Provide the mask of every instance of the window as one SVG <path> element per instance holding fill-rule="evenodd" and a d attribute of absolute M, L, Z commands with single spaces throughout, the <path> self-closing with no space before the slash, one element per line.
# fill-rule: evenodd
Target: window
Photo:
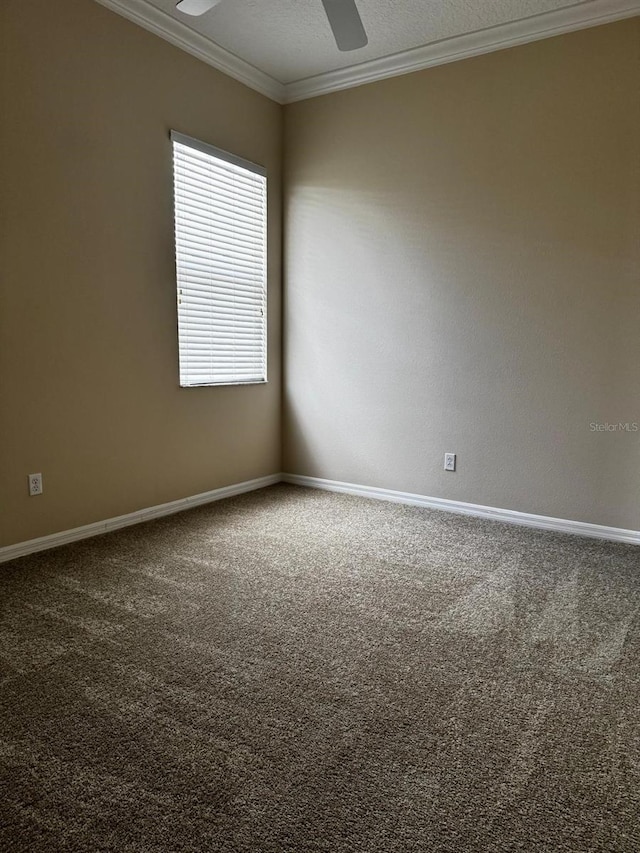
<path fill-rule="evenodd" d="M 266 382 L 266 173 L 264 168 L 172 131 L 174 181 L 175 228 L 180 386 L 184 387 Z"/>

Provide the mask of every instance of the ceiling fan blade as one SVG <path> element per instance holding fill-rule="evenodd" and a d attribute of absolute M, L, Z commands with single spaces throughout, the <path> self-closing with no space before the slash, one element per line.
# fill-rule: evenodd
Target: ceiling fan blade
<path fill-rule="evenodd" d="M 183 13 L 193 16 L 198 16 L 203 14 L 215 6 L 221 0 L 181 0 L 176 5 L 177 10 Z"/>
<path fill-rule="evenodd" d="M 339 51 L 349 51 L 364 47 L 369 42 L 356 5 L 355 0 L 322 0 L 323 5 L 338 47 Z"/>

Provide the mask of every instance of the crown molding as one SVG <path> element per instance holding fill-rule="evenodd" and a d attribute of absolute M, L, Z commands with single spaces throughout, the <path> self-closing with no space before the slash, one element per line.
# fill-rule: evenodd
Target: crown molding
<path fill-rule="evenodd" d="M 284 85 L 242 59 L 213 42 L 144 0 L 95 0 L 101 5 L 115 12 L 185 51 L 209 65 L 279 103 L 284 103 Z"/>
<path fill-rule="evenodd" d="M 566 33 L 640 15 L 640 0 L 587 0 L 568 7 L 432 43 L 406 51 L 286 84 L 280 82 L 144 0 L 95 0 L 104 6 L 173 44 L 220 71 L 279 103 L 290 103 L 342 90 L 487 53 Z"/>
<path fill-rule="evenodd" d="M 491 52 L 635 16 L 640 15 L 640 0 L 589 0 L 572 6 L 428 44 L 417 48 L 284 85 L 284 102 L 289 103 L 338 91 Z"/>

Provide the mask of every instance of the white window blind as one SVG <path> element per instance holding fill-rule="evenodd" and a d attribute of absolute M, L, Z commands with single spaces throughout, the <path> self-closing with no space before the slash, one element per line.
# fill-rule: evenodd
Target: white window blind
<path fill-rule="evenodd" d="M 176 263 L 178 300 L 178 328 L 180 385 L 184 387 L 223 384 L 266 382 L 266 174 L 263 168 L 172 131 L 174 182 Z"/>

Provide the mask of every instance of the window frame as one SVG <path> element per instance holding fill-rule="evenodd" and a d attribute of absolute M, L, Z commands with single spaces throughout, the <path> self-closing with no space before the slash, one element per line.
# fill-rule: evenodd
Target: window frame
<path fill-rule="evenodd" d="M 178 349 L 178 380 L 180 389 L 237 386 L 262 385 L 268 383 L 268 253 L 267 249 L 268 215 L 268 175 L 265 167 L 203 141 L 174 130 L 170 131 L 172 172 L 174 236 L 175 281 L 176 295 L 176 326 Z M 221 161 L 243 169 L 264 178 L 264 207 L 262 245 L 263 249 L 261 294 L 262 302 L 262 363 L 261 378 L 241 379 L 183 383 L 182 356 L 180 337 L 180 310 L 179 306 L 180 288 L 178 254 L 176 176 L 174 143 L 178 143 Z"/>

